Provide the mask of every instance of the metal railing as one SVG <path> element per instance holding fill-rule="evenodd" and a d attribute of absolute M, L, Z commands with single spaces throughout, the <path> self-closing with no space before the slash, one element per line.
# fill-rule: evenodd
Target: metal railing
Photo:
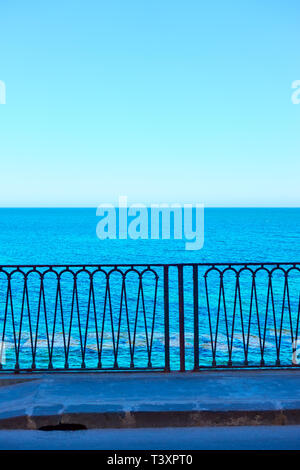
<path fill-rule="evenodd" d="M 216 264 L 46 266 L 0 266 L 0 368 L 4 371 L 43 370 L 161 370 L 167 372 L 171 370 L 200 370 L 205 368 L 298 367 L 298 343 L 300 304 L 300 263 L 268 263 Z"/>

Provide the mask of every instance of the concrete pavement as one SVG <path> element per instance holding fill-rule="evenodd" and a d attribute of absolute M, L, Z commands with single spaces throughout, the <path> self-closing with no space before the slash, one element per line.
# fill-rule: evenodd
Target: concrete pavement
<path fill-rule="evenodd" d="M 151 428 L 141 429 L 102 429 L 83 431 L 57 431 L 53 432 L 33 431 L 0 431 L 0 450 L 112 450 L 112 456 L 119 450 L 200 450 L 300 450 L 300 426 L 252 426 L 250 427 L 238 427 L 186 428 L 163 428 L 155 429 Z"/>
<path fill-rule="evenodd" d="M 38 429 L 46 425 L 78 424 L 89 429 L 98 428 L 119 428 L 183 426 L 196 426 L 300 424 L 300 370 L 263 371 L 213 371 L 194 373 L 104 373 L 66 373 L 24 374 L 17 376 L 1 374 L 0 385 L 0 429 Z"/>

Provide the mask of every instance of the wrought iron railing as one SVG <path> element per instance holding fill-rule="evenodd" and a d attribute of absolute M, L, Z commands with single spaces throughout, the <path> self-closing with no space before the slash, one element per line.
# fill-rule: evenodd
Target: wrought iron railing
<path fill-rule="evenodd" d="M 0 368 L 4 371 L 43 370 L 181 370 L 200 370 L 205 368 L 298 367 L 298 344 L 300 305 L 300 263 L 273 263 L 219 264 L 210 264 L 47 266 L 0 266 Z"/>

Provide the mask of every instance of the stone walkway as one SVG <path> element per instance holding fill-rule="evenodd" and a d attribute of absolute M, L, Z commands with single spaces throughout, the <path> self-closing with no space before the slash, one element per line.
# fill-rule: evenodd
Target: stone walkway
<path fill-rule="evenodd" d="M 188 426 L 256 425 L 261 424 L 300 424 L 300 371 L 296 370 L 283 371 L 214 371 L 194 373 L 65 373 L 31 374 L 15 376 L 0 374 L 0 429 L 37 429 L 49 425 L 56 426 L 62 423 L 82 425 L 87 428 L 116 428 Z"/>
<path fill-rule="evenodd" d="M 144 450 L 150 450 L 152 454 L 159 450 L 217 450 L 300 450 L 300 426 L 263 426 L 253 427 L 224 427 L 162 428 L 156 429 L 152 428 L 136 429 L 98 429 L 74 432 L 68 431 L 56 431 L 52 432 L 15 430 L 7 431 L 0 431 L 0 450 L 111 450 L 110 456 L 119 455 L 117 451 Z M 143 461 L 139 468 L 144 468 Z"/>

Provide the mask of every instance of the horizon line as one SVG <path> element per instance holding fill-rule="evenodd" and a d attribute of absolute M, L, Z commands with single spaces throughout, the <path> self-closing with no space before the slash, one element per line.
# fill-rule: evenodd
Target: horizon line
<path fill-rule="evenodd" d="M 227 206 L 209 205 L 204 205 L 204 209 L 300 209 L 300 205 L 298 206 L 257 206 L 253 205 L 237 206 L 225 205 Z M 100 206 L 93 206 L 89 205 L 83 206 L 78 205 L 78 206 L 74 205 L 70 206 L 1 206 L 0 204 L 0 209 L 96 209 Z M 190 203 L 184 202 L 186 203 L 181 203 L 182 205 L 186 204 L 190 204 L 195 205 L 195 203 Z M 151 204 L 145 204 L 147 208 L 151 208 Z M 115 204 L 115 208 L 118 208 L 119 206 Z M 172 203 L 165 203 L 168 204 L 174 204 Z M 152 203 L 155 204 L 160 204 L 158 203 Z M 127 205 L 130 207 L 130 204 Z"/>

